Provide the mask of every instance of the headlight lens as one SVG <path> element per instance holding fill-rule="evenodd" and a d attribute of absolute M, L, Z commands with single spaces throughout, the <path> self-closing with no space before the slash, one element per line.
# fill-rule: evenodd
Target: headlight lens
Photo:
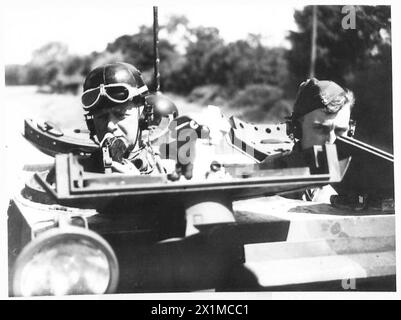
<path fill-rule="evenodd" d="M 59 295 L 84 294 L 100 294 L 115 291 L 118 279 L 118 264 L 113 251 L 106 241 L 97 234 L 89 230 L 77 227 L 68 227 L 68 229 L 53 229 L 41 235 L 26 246 L 18 258 L 15 265 L 13 289 L 16 296 Z"/>

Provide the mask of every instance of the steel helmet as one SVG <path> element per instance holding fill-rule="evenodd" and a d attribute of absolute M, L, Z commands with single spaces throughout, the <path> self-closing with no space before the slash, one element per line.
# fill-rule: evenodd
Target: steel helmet
<path fill-rule="evenodd" d="M 141 75 L 141 72 L 131 64 L 120 62 L 102 65 L 94 69 L 87 75 L 83 85 L 83 93 L 81 98 L 84 110 L 91 112 L 94 109 L 105 107 L 111 107 L 135 98 L 143 96 L 149 91 Z"/>

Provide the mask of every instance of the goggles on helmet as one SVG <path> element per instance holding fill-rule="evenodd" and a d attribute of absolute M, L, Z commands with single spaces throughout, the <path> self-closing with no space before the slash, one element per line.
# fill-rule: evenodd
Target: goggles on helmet
<path fill-rule="evenodd" d="M 117 83 L 113 84 L 100 84 L 100 86 L 95 88 L 89 89 L 83 92 L 81 99 L 84 109 L 88 110 L 96 104 L 99 100 L 101 96 L 105 96 L 111 101 L 115 103 L 124 103 L 130 100 L 136 96 L 138 96 L 148 91 L 147 85 L 145 85 L 139 88 L 133 87 L 127 84 L 123 83 Z"/>

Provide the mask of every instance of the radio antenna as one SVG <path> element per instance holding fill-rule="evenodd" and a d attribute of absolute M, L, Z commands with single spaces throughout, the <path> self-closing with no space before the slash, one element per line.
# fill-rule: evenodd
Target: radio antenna
<path fill-rule="evenodd" d="M 156 92 L 160 92 L 160 78 L 159 65 L 160 63 L 158 45 L 159 45 L 158 32 L 159 27 L 158 22 L 158 8 L 157 6 L 153 6 L 153 30 L 154 60 L 154 83 L 155 81 L 154 88 Z"/>

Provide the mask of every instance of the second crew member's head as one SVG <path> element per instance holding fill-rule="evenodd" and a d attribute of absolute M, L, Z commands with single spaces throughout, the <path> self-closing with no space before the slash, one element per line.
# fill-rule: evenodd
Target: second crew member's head
<path fill-rule="evenodd" d="M 351 110 L 354 104 L 354 96 L 352 92 L 344 89 L 333 81 L 324 80 L 320 81 L 313 78 L 302 83 L 298 90 L 291 121 L 295 138 L 299 139 L 301 149 L 306 149 L 314 145 L 320 145 L 328 143 L 334 143 L 337 136 L 342 136 L 347 135 L 350 129 L 350 120 Z"/>

